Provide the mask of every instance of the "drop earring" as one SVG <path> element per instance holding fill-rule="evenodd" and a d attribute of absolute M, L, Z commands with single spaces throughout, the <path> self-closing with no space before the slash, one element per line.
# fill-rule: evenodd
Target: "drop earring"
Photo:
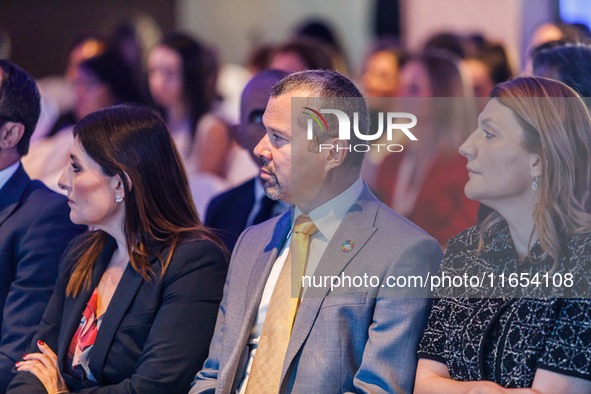
<path fill-rule="evenodd" d="M 533 191 L 536 191 L 538 188 L 538 178 L 537 176 L 533 176 L 532 179 L 531 187 Z"/>
<path fill-rule="evenodd" d="M 115 200 L 117 204 L 121 204 L 123 201 L 124 200 L 122 196 L 120 195 L 116 195 L 115 198 Z"/>

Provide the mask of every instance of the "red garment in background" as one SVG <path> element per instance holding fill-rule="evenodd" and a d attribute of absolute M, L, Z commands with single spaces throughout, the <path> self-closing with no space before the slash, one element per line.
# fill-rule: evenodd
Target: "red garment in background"
<path fill-rule="evenodd" d="M 447 156 L 439 155 L 434 161 L 419 192 L 414 209 L 408 218 L 440 242 L 441 245 L 446 245 L 448 240 L 461 231 L 476 224 L 479 203 L 468 199 L 464 193 L 464 187 L 468 180 L 468 174 L 466 168 L 466 159 L 458 154 Z M 405 152 L 388 154 L 379 167 L 374 191 L 383 202 L 391 206 L 399 167 Z"/>

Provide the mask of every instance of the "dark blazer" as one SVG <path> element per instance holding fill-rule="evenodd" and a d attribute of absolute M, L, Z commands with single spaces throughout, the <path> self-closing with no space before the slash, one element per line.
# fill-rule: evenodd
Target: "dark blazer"
<path fill-rule="evenodd" d="M 212 199 L 207 209 L 205 221 L 205 225 L 215 230 L 216 234 L 222 239 L 228 250 L 232 251 L 240 234 L 246 228 L 248 217 L 255 203 L 255 178 L 252 179 L 221 194 Z"/>
<path fill-rule="evenodd" d="M 39 329 L 31 345 L 32 351 L 37 351 L 36 340 L 41 339 L 57 352 L 60 371 L 71 391 L 86 393 L 108 392 L 113 393 L 186 393 L 194 375 L 206 358 L 214 327 L 219 304 L 221 300 L 228 263 L 220 247 L 207 240 L 189 241 L 178 246 L 163 277 L 158 259 L 151 259 L 155 277 L 146 282 L 129 264 L 123 275 L 104 317 L 90 355 L 90 368 L 99 385 L 85 388 L 80 378 L 64 373 L 68 347 L 80 321 L 81 315 L 91 294 L 98 284 L 116 247 L 115 241 L 111 238 L 95 265 L 90 288 L 81 292 L 77 298 L 65 297 L 65 290 L 74 261 L 65 256 L 65 270 L 60 275 L 55 291 L 45 312 Z M 9 386 L 9 393 L 45 393 L 45 389 L 33 374 L 21 371 Z"/>
<path fill-rule="evenodd" d="M 50 190 L 39 181 L 32 181 L 20 165 L 17 170 L 0 191 L 0 306 L 3 306 L 0 316 L 1 333 L 0 348 L 0 392 L 4 392 L 8 384 L 14 376 L 12 372 L 15 362 L 19 360 L 31 341 L 50 297 L 57 278 L 59 261 L 69 242 L 77 235 L 86 230 L 86 226 L 77 226 L 71 223 L 66 198 Z"/>

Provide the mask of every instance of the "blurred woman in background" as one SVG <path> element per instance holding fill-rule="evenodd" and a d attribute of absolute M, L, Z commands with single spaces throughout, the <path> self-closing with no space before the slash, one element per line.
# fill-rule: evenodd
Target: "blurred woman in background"
<path fill-rule="evenodd" d="M 128 65 L 124 61 L 119 53 L 115 51 L 107 51 L 83 61 L 73 69 L 73 80 L 75 99 L 72 123 L 65 126 L 54 135 L 48 138 L 32 144 L 28 155 L 23 158 L 23 165 L 33 179 L 40 179 L 49 187 L 57 191 L 57 181 L 61 172 L 69 160 L 69 150 L 73 141 L 72 128 L 75 122 L 91 113 L 112 105 L 130 102 L 141 102 L 141 96 Z"/>
<path fill-rule="evenodd" d="M 466 162 L 456 151 L 469 132 L 474 106 L 471 88 L 457 59 L 449 52 L 432 50 L 410 59 L 401 70 L 400 96 L 404 97 L 399 108 L 407 108 L 417 117 L 418 123 L 412 131 L 419 140 L 405 143 L 403 152 L 387 154 L 378 169 L 374 187 L 377 194 L 384 202 L 428 232 L 444 246 L 449 238 L 468 226 L 475 224 L 478 204 L 466 198 L 462 190 L 468 177 L 465 171 Z"/>
<path fill-rule="evenodd" d="M 187 166 L 189 173 L 199 172 L 210 173 L 224 179 L 227 173 L 233 145 L 228 125 L 213 113 L 217 95 L 215 90 L 218 70 L 217 60 L 211 49 L 182 33 L 174 33 L 166 38 L 150 52 L 148 59 L 148 79 L 150 93 L 157 107 L 161 109 L 165 120 L 178 149 Z"/>

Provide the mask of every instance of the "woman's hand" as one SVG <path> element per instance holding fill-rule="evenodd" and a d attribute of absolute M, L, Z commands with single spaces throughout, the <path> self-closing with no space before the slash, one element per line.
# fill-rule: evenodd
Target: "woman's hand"
<path fill-rule="evenodd" d="M 16 363 L 16 367 L 17 371 L 27 371 L 33 374 L 41 381 L 49 394 L 54 394 L 69 393 L 68 389 L 59 371 L 57 364 L 57 357 L 50 347 L 42 341 L 38 340 L 37 345 L 41 353 L 32 353 L 24 355 L 22 361 Z"/>

